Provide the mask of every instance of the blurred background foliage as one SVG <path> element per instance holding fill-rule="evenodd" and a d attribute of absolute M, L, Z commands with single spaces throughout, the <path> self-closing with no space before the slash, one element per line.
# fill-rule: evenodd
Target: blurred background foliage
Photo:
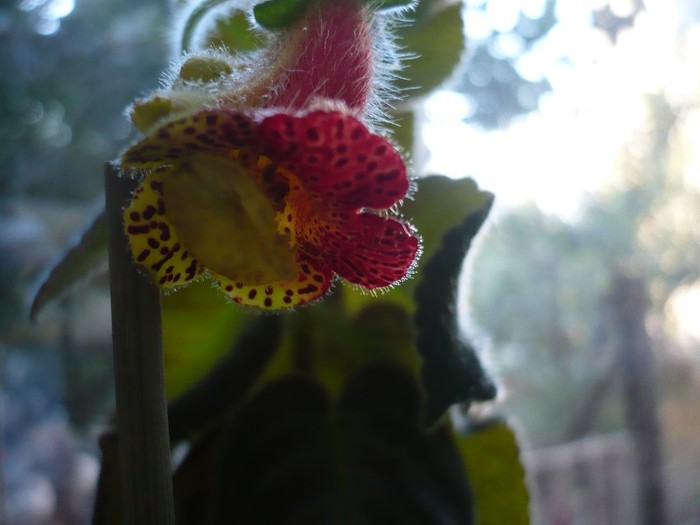
<path fill-rule="evenodd" d="M 134 137 L 123 111 L 129 102 L 156 86 L 170 52 L 165 36 L 169 7 L 164 0 L 19 0 L 0 5 L 0 420 L 3 481 L 0 516 L 14 523 L 86 523 L 97 467 L 94 433 L 108 421 L 112 403 L 108 289 L 102 272 L 47 309 L 33 327 L 25 314 L 40 275 L 96 211 L 102 198 L 102 166 Z M 650 300 L 643 314 L 653 347 L 660 419 L 665 439 L 671 523 L 688 523 L 700 513 L 700 486 L 694 474 L 700 467 L 697 433 L 699 423 L 692 400 L 699 394 L 697 337 L 680 330 L 679 305 L 691 300 L 697 287 L 699 189 L 688 181 L 688 172 L 697 169 L 692 134 L 698 128 L 697 94 L 680 99 L 669 89 L 648 96 L 646 119 L 619 155 L 615 178 L 603 190 L 590 194 L 576 219 L 550 214 L 533 203 L 514 209 L 499 208 L 469 271 L 469 324 L 502 386 L 502 408 L 517 419 L 530 446 L 544 447 L 595 434 L 628 428 L 625 374 L 620 367 L 620 326 L 611 321 L 615 302 L 613 282 L 622 274 L 639 279 Z M 410 123 L 396 137 L 406 150 L 414 149 L 415 168 L 422 174 L 420 119 L 415 119 L 409 104 L 425 101 L 428 92 L 442 85 L 464 97 L 466 121 L 483 130 L 503 130 L 538 110 L 553 88 L 550 77 L 527 64 L 529 55 L 542 50 L 557 27 L 565 1 L 466 0 L 464 4 L 423 0 L 415 13 L 417 23 L 400 28 L 401 41 L 425 58 L 409 61 L 402 85 L 409 101 L 400 106 L 400 121 Z M 203 375 L 228 349 L 246 321 L 205 286 L 194 286 L 164 299 L 169 392 L 174 395 Z M 372 319 L 391 320 L 397 335 L 406 333 L 406 314 L 389 306 L 377 317 L 371 298 L 345 288 L 342 294 L 348 317 L 329 320 L 328 331 L 340 330 L 361 341 L 376 341 Z M 614 46 L 647 8 L 643 0 L 599 0 L 580 4 L 581 16 Z M 427 191 L 431 210 L 409 201 L 402 211 L 415 219 L 426 238 L 426 254 L 435 249 L 432 220 L 441 233 L 463 216 L 450 214 L 464 194 L 478 201 L 476 192 L 453 193 L 447 206 Z M 271 375 L 305 359 L 288 339 L 266 373 Z M 410 307 L 411 282 L 383 296 L 386 302 Z M 323 370 L 324 381 L 341 389 L 333 377 L 348 364 L 329 361 Z M 192 310 L 198 311 L 197 330 L 183 330 L 182 317 L 192 318 Z M 240 31 L 221 25 L 219 42 Z M 323 332 L 310 348 L 327 348 Z M 402 354 L 406 340 L 391 338 Z M 554 59 L 566 64 L 570 59 L 564 53 Z M 497 426 L 489 430 L 507 441 Z M 457 51 L 466 39 L 467 53 Z M 418 366 L 415 354 L 407 366 Z"/>

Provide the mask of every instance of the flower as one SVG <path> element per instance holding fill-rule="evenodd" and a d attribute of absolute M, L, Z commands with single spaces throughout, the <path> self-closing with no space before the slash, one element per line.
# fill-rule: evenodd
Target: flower
<path fill-rule="evenodd" d="M 204 109 L 165 123 L 124 153 L 121 165 L 147 172 L 125 212 L 125 226 L 135 261 L 147 268 L 161 287 L 177 287 L 209 273 L 219 288 L 238 304 L 272 309 L 289 308 L 319 299 L 329 290 L 335 274 L 368 290 L 383 288 L 402 280 L 408 273 L 418 252 L 418 240 L 409 224 L 384 215 L 405 196 L 410 186 L 401 157 L 388 141 L 374 134 L 347 112 L 331 107 L 296 113 L 264 113 L 226 108 Z"/>

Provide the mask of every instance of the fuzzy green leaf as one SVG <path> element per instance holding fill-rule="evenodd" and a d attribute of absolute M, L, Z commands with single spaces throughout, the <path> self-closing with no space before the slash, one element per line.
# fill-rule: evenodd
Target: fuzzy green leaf
<path fill-rule="evenodd" d="M 398 40 L 403 48 L 412 58 L 405 61 L 405 67 L 396 83 L 399 88 L 409 97 L 418 97 L 424 95 L 443 84 L 459 63 L 464 53 L 465 43 L 461 1 L 436 11 L 438 3 L 423 0 L 413 17 L 414 22 L 402 26 L 398 31 Z"/>
<path fill-rule="evenodd" d="M 475 516 L 477 525 L 525 525 L 529 524 L 529 496 L 525 471 L 521 463 L 518 443 L 514 432 L 506 423 L 497 419 L 478 424 L 466 434 L 457 437 L 458 446 L 463 457 L 475 498 Z"/>
<path fill-rule="evenodd" d="M 485 220 L 491 207 L 492 199 L 487 199 L 480 208 L 470 213 L 462 223 L 448 231 L 443 237 L 441 247 L 435 251 L 425 264 L 415 291 L 416 310 L 415 321 L 417 332 L 416 346 L 423 359 L 421 374 L 427 397 L 427 422 L 432 424 L 451 404 L 494 399 L 496 392 L 495 386 L 482 367 L 477 354 L 473 347 L 460 336 L 457 318 L 456 297 L 458 281 L 462 270 L 463 263 L 472 241 Z"/>
<path fill-rule="evenodd" d="M 422 238 L 423 258 L 425 264 L 440 247 L 444 236 L 448 231 L 461 223 L 465 217 L 472 213 L 483 209 L 494 198 L 491 193 L 479 189 L 475 181 L 470 178 L 453 179 L 445 176 L 435 175 L 419 179 L 415 199 L 407 201 L 401 210 L 403 215 L 416 226 Z"/>
<path fill-rule="evenodd" d="M 32 302 L 30 312 L 30 318 L 34 321 L 47 304 L 63 295 L 69 288 L 93 274 L 95 270 L 105 264 L 107 255 L 107 222 L 104 210 L 96 217 L 75 246 L 71 247 L 55 266 L 51 269 L 48 275 L 43 281 Z"/>

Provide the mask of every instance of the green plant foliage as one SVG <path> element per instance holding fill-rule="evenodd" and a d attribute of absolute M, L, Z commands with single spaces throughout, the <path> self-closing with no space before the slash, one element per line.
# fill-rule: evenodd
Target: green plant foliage
<path fill-rule="evenodd" d="M 107 223 L 106 216 L 103 210 L 92 222 L 88 228 L 82 235 L 77 244 L 69 249 L 56 265 L 50 271 L 40 286 L 32 302 L 30 312 L 30 318 L 34 321 L 47 304 L 63 295 L 67 290 L 80 281 L 93 274 L 95 270 L 105 263 L 107 252 Z"/>
<path fill-rule="evenodd" d="M 236 337 L 249 320 L 255 315 L 245 313 L 239 308 L 234 307 L 206 281 L 200 281 L 192 284 L 172 294 L 162 297 L 161 306 L 162 310 L 163 342 L 165 361 L 166 390 L 169 398 L 178 395 L 200 378 L 225 354 L 230 350 Z"/>
<path fill-rule="evenodd" d="M 301 371 L 311 374 L 325 386 L 331 394 L 336 395 L 343 389 L 351 376 L 366 365 L 380 361 L 390 361 L 403 366 L 417 377 L 420 364 L 420 358 L 414 347 L 414 332 L 410 315 L 399 305 L 384 301 L 375 301 L 364 305 L 359 312 L 352 312 L 345 308 L 343 298 L 345 290 L 336 290 L 323 304 L 300 310 L 285 319 L 287 328 L 282 347 L 268 366 L 261 383 L 267 383 L 294 371 Z"/>
<path fill-rule="evenodd" d="M 423 359 L 421 375 L 427 398 L 426 416 L 428 423 L 435 421 L 453 403 L 489 400 L 495 398 L 496 387 L 483 369 L 474 348 L 460 337 L 457 320 L 456 307 L 457 286 L 464 259 L 473 239 L 487 217 L 493 200 L 487 199 L 480 208 L 468 215 L 462 223 L 448 231 L 443 237 L 442 245 L 427 262 L 421 273 L 421 278 L 415 290 L 416 311 L 415 322 L 417 333 L 416 346 Z"/>
<path fill-rule="evenodd" d="M 423 0 L 419 5 L 414 15 L 410 17 L 414 22 L 403 26 L 397 31 L 399 43 L 412 58 L 405 61 L 405 66 L 396 82 L 397 87 L 410 97 L 420 97 L 441 85 L 452 73 L 462 58 L 465 46 L 464 27 L 461 2 L 452 3 L 443 8 L 438 1 L 431 0 Z"/>
<path fill-rule="evenodd" d="M 270 384 L 229 417 L 227 421 L 194 444 L 188 456 L 175 474 L 175 489 L 179 523 L 188 524 L 338 524 L 471 524 L 472 506 L 470 492 L 459 455 L 449 432 L 443 428 L 428 432 L 420 427 L 420 393 L 415 380 L 399 366 L 385 363 L 369 366 L 355 375 L 335 403 L 321 384 L 307 376 L 291 375 Z"/>
<path fill-rule="evenodd" d="M 232 53 L 252 51 L 263 46 L 264 42 L 263 36 L 258 32 L 253 31 L 247 16 L 243 11 L 234 11 L 229 16 L 218 19 L 215 26 L 207 40 L 207 47 L 219 48 L 225 48 Z"/>
<path fill-rule="evenodd" d="M 175 399 L 169 405 L 170 440 L 173 445 L 189 437 L 205 430 L 215 421 L 222 418 L 230 410 L 243 400 L 257 381 L 268 362 L 278 349 L 282 333 L 282 318 L 278 316 L 268 316 L 249 319 L 230 352 L 224 356 L 206 376 Z"/>
<path fill-rule="evenodd" d="M 418 179 L 415 199 L 406 202 L 402 209 L 403 214 L 415 224 L 422 238 L 423 260 L 427 261 L 433 256 L 443 243 L 443 238 L 448 231 L 457 226 L 468 216 L 475 212 L 482 210 L 490 204 L 493 198 L 493 194 L 479 189 L 475 181 L 471 178 L 453 179 L 438 175 Z"/>
<path fill-rule="evenodd" d="M 519 448 L 514 431 L 504 421 L 494 419 L 479 424 L 468 432 L 457 436 L 457 444 L 462 455 L 467 469 L 469 481 L 475 497 L 475 525 L 527 525 L 529 521 L 529 497 L 525 472 L 520 460 Z"/>
<path fill-rule="evenodd" d="M 255 19 L 261 26 L 267 29 L 276 29 L 286 27 L 293 23 L 301 17 L 309 4 L 309 0 L 269 0 L 259 4 L 254 7 L 253 11 Z"/>

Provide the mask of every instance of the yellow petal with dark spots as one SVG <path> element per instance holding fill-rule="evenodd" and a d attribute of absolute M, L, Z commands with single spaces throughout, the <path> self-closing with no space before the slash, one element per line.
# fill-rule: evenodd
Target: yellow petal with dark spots
<path fill-rule="evenodd" d="M 322 269 L 318 265 L 304 260 L 299 262 L 297 266 L 297 274 L 294 279 L 276 281 L 259 285 L 251 285 L 236 281 L 215 273 L 211 273 L 220 289 L 238 304 L 272 310 L 290 308 L 303 305 L 318 299 L 327 293 L 333 280 L 334 272 L 328 268 Z"/>
<path fill-rule="evenodd" d="M 130 204 L 124 213 L 125 227 L 135 262 L 144 266 L 153 276 L 156 282 L 162 287 L 171 287 L 185 284 L 201 276 L 203 272 L 202 267 L 181 242 L 171 222 L 166 217 L 163 195 L 164 180 L 173 176 L 166 170 L 158 170 L 148 175 L 137 189 Z"/>
<path fill-rule="evenodd" d="M 168 165 L 177 166 L 184 160 L 197 153 L 216 153 L 224 156 L 233 149 L 251 146 L 255 141 L 253 124 L 249 116 L 237 111 L 221 109 L 201 111 L 169 121 L 129 148 L 123 155 L 121 161 L 123 168 L 157 168 Z"/>

